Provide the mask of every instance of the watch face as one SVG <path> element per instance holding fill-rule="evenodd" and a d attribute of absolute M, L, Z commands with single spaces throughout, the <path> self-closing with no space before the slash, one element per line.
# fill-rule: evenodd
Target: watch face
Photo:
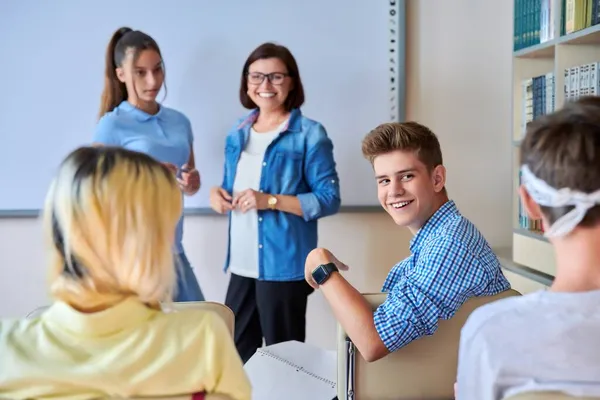
<path fill-rule="evenodd" d="M 317 284 L 321 284 L 325 279 L 328 275 L 328 274 L 323 265 L 321 265 L 314 270 L 312 274 L 313 278 L 316 282 Z"/>
<path fill-rule="evenodd" d="M 271 205 L 273 205 L 277 203 L 277 198 L 275 197 L 270 197 L 268 200 L 268 204 Z"/>

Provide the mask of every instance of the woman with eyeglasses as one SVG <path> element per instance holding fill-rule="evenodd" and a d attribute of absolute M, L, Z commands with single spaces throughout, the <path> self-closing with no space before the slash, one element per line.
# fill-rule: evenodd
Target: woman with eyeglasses
<path fill-rule="evenodd" d="M 252 112 L 239 120 L 228 134 L 225 143 L 225 159 L 222 186 L 212 188 L 210 197 L 211 207 L 218 213 L 229 213 L 229 241 L 225 267 L 231 274 L 225 303 L 236 313 L 235 342 L 241 357 L 245 363 L 265 341 L 268 345 L 290 340 L 305 341 L 307 297 L 313 290 L 304 279 L 304 263 L 309 252 L 317 246 L 317 220 L 338 212 L 340 204 L 340 188 L 333 153 L 333 145 L 322 124 L 303 115 L 300 109 L 304 102 L 304 92 L 296 60 L 286 47 L 272 43 L 263 43 L 251 53 L 243 66 L 239 96 L 242 105 Z"/>

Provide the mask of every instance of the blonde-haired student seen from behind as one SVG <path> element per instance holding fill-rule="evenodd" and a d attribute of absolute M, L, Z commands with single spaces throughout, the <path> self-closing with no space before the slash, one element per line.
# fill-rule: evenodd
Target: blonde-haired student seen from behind
<path fill-rule="evenodd" d="M 364 139 L 362 145 L 363 155 L 372 163 L 379 201 L 397 225 L 408 228 L 414 235 L 410 242 L 411 255 L 394 266 L 382 286 L 382 291 L 389 293 L 384 303 L 373 312 L 363 296 L 338 271 L 348 268 L 327 249 L 317 248 L 308 255 L 305 268 L 305 279 L 315 288 L 320 288 L 339 322 L 366 361 L 375 361 L 425 335 L 432 335 L 437 329 L 439 320 L 452 318 L 461 305 L 471 297 L 494 295 L 508 289 L 510 285 L 502 273 L 499 262 L 486 240 L 476 227 L 460 213 L 455 203 L 449 199 L 446 187 L 446 170 L 443 164 L 441 148 L 436 135 L 427 127 L 415 122 L 382 124 L 371 131 Z"/>
<path fill-rule="evenodd" d="M 501 300 L 481 307 L 473 312 L 462 329 L 459 355 L 457 399 L 494 400 L 503 399 L 522 392 L 550 391 L 563 392 L 573 396 L 600 397 L 600 348 L 597 341 L 600 328 L 600 187 L 600 97 L 584 97 L 579 100 L 567 103 L 562 109 L 533 121 L 529 126 L 521 147 L 520 159 L 522 183 L 519 191 L 523 206 L 532 219 L 541 219 L 545 235 L 553 247 L 556 264 L 555 278 L 549 290 Z"/>
<path fill-rule="evenodd" d="M 161 304 L 171 301 L 176 282 L 172 245 L 182 206 L 181 192 L 174 174 L 165 166 L 145 154 L 115 147 L 84 147 L 74 151 L 62 163 L 48 193 L 44 213 L 44 226 L 49 245 L 50 291 L 54 301 L 48 310 L 34 319 L 0 320 L 0 398 L 18 399 L 59 397 L 63 399 L 78 398 L 168 396 L 219 393 L 236 400 L 250 400 L 251 388 L 231 336 L 223 320 L 211 312 L 190 309 L 169 313 L 161 312 Z"/>

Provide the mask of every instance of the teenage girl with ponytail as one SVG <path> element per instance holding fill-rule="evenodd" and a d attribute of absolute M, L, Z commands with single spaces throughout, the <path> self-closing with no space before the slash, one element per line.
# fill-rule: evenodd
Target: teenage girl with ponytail
<path fill-rule="evenodd" d="M 194 195 L 200 189 L 200 176 L 195 167 L 193 147 L 193 134 L 189 119 L 180 112 L 162 105 L 155 100 L 165 81 L 165 69 L 159 46 L 153 38 L 143 32 L 122 27 L 114 33 L 108 45 L 106 54 L 105 81 L 101 101 L 99 119 L 93 141 L 99 145 L 122 147 L 147 154 L 166 165 L 178 176 L 179 187 L 185 195 Z M 178 267 L 177 289 L 174 301 L 203 301 L 204 297 L 183 248 L 183 215 L 177 225 L 174 252 Z"/>

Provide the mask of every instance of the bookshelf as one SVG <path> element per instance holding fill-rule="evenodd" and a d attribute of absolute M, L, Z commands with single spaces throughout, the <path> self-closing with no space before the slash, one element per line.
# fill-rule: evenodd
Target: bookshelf
<path fill-rule="evenodd" d="M 512 262 L 551 276 L 555 276 L 555 262 L 552 247 L 543 235 L 539 221 L 533 221 L 525 216 L 518 195 L 520 178 L 518 161 L 521 142 L 527 122 L 561 107 L 568 101 L 583 95 L 600 95 L 600 0 L 514 0 L 513 75 L 513 99 L 512 110 L 513 121 L 511 137 L 513 158 L 513 221 Z"/>

